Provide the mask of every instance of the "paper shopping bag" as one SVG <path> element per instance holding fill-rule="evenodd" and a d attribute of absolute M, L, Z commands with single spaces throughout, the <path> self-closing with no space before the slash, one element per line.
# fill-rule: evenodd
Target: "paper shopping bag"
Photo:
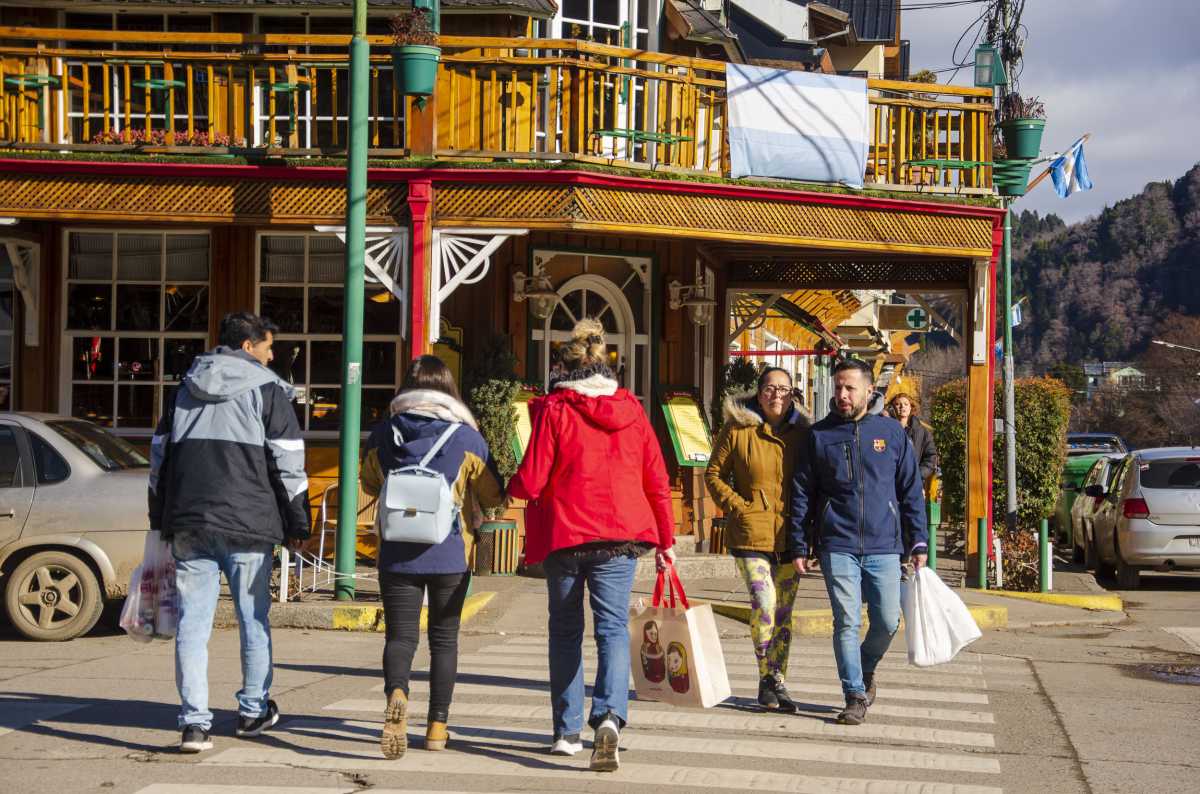
<path fill-rule="evenodd" d="M 980 637 L 981 633 L 969 610 L 958 596 L 930 568 L 922 567 L 915 574 L 902 582 L 901 605 L 905 620 L 905 631 L 909 662 L 919 668 L 949 662 L 967 645 Z"/>
<path fill-rule="evenodd" d="M 707 605 L 690 606 L 674 567 L 670 566 L 666 572 L 660 570 L 652 602 L 648 605 L 641 601 L 632 608 L 630 625 L 631 665 L 638 699 L 663 702 L 675 705 L 710 708 L 727 699 L 731 693 L 723 652 L 711 607 Z M 664 587 L 669 595 L 664 599 Z"/>

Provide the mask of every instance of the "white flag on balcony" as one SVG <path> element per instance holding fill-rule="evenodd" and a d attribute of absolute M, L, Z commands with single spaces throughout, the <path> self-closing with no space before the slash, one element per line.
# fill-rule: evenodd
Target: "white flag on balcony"
<path fill-rule="evenodd" d="M 729 109 L 731 169 L 732 177 L 759 176 L 845 184 L 856 187 L 863 187 L 869 139 L 867 81 L 863 79 L 816 73 L 751 66 L 731 63 L 725 68 Z"/>

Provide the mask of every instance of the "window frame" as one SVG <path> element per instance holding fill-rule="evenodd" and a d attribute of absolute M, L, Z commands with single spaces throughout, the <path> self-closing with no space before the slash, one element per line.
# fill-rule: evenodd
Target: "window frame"
<path fill-rule="evenodd" d="M 0 405 L 0 410 L 14 410 L 18 367 L 17 358 L 17 345 L 21 337 L 18 332 L 24 317 L 19 317 L 23 312 L 23 300 L 15 284 L 15 273 L 16 263 L 9 261 L 13 271 L 8 278 L 0 277 L 0 294 L 7 290 L 11 295 L 12 308 L 11 317 L 11 328 L 6 330 L 0 329 L 0 338 L 7 337 L 9 341 L 9 369 L 7 377 L 0 373 L 0 386 L 8 388 L 8 406 Z M 5 256 L 9 258 L 6 245 L 10 240 L 0 239 L 0 244 L 6 247 Z"/>
<path fill-rule="evenodd" d="M 168 339 L 201 340 L 203 349 L 208 349 L 212 335 L 213 236 L 210 228 L 167 229 L 137 226 L 121 227 L 67 226 L 61 232 L 60 320 L 59 325 L 62 341 L 60 352 L 58 413 L 68 417 L 89 420 L 72 414 L 72 390 L 77 384 L 73 374 L 74 339 L 84 337 L 96 337 L 113 340 L 113 372 L 111 380 L 96 381 L 101 385 L 112 385 L 113 391 L 111 426 L 100 424 L 108 431 L 121 436 L 142 437 L 151 435 L 162 413 L 168 387 L 182 382 L 165 380 L 165 343 Z M 161 331 L 166 319 L 166 288 L 168 284 L 179 286 L 203 286 L 207 291 L 209 317 L 205 331 Z M 73 284 L 110 284 L 111 313 L 109 330 L 84 330 L 68 328 L 69 287 Z M 116 329 L 118 315 L 116 297 L 117 285 L 159 286 L 159 331 Z M 158 281 L 118 278 L 119 235 L 157 235 L 161 237 L 160 276 Z M 111 275 L 109 279 L 70 278 L 71 234 L 106 234 L 112 236 Z M 204 236 L 208 238 L 208 281 L 167 279 L 167 238 L 173 236 Z M 120 340 L 124 338 L 154 338 L 158 344 L 157 370 L 153 379 L 142 381 L 122 381 L 117 371 Z M 150 427 L 133 426 L 121 427 L 118 420 L 121 385 L 136 385 L 159 389 L 157 412 Z"/>
<path fill-rule="evenodd" d="M 304 410 L 304 419 L 301 423 L 302 436 L 307 439 L 338 439 L 340 430 L 309 430 L 310 418 L 309 402 L 312 388 L 341 390 L 342 383 L 316 382 L 312 380 L 312 342 L 344 342 L 344 334 L 312 333 L 307 331 L 309 324 L 309 289 L 313 287 L 344 289 L 343 282 L 311 282 L 310 277 L 310 253 L 309 238 L 337 239 L 337 234 L 299 229 L 267 229 L 256 230 L 254 266 L 254 312 L 261 314 L 262 287 L 299 287 L 303 289 L 303 314 L 302 329 L 300 333 L 281 331 L 274 336 L 275 341 L 300 341 L 305 343 L 305 384 L 296 384 Z M 304 237 L 304 280 L 300 282 L 262 281 L 262 257 L 263 239 L 269 237 Z M 392 342 L 396 348 L 393 380 L 389 387 L 393 397 L 398 389 L 404 366 L 402 343 L 405 319 L 402 305 L 396 335 L 362 333 L 362 343 Z M 361 390 L 383 390 L 384 384 L 367 384 L 360 380 Z M 361 431 L 361 438 L 369 437 L 370 429 Z"/>

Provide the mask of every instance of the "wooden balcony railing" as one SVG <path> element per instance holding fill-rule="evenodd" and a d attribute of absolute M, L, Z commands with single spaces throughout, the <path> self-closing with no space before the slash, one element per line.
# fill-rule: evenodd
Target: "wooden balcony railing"
<path fill-rule="evenodd" d="M 298 156 L 342 153 L 345 145 L 349 94 L 345 36 L 143 33 L 0 27 L 0 147 L 225 154 L 244 148 Z M 573 40 L 444 37 L 436 93 L 424 109 L 395 91 L 385 37 L 371 38 L 370 137 L 373 157 L 418 156 L 506 161 L 573 160 L 723 175 L 729 172 L 724 63 Z M 867 184 L 922 187 L 931 190 L 991 189 L 991 101 L 987 90 L 890 81 L 870 80 L 871 131 Z"/>

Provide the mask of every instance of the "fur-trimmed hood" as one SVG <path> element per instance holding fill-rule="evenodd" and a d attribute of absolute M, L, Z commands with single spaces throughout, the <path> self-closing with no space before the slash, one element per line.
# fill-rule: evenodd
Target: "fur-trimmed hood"
<path fill-rule="evenodd" d="M 464 424 L 474 429 L 478 429 L 477 423 L 471 412 L 464 404 L 443 392 L 421 389 L 398 393 L 389 406 L 392 417 L 405 412 L 449 422 Z"/>
<path fill-rule="evenodd" d="M 577 380 L 561 380 L 554 384 L 554 389 L 567 389 L 589 397 L 606 397 L 614 395 L 618 387 L 617 380 L 599 373 L 595 373 L 583 379 Z"/>
<path fill-rule="evenodd" d="M 757 390 L 753 390 L 745 392 L 728 395 L 723 404 L 723 422 L 729 424 L 740 427 L 753 427 L 762 424 L 765 420 L 757 401 Z M 789 425 L 796 425 L 806 428 L 811 426 L 811 417 L 804 411 L 793 405 L 785 421 Z"/>

